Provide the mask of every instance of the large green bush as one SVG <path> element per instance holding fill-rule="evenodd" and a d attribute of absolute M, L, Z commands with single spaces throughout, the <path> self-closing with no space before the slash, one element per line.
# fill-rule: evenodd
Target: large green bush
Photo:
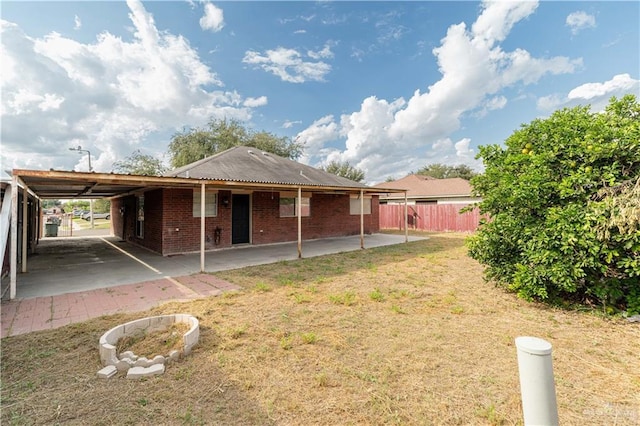
<path fill-rule="evenodd" d="M 625 309 L 629 314 L 640 312 L 640 106 L 634 96 L 628 95 L 619 100 L 613 98 L 604 112 L 593 114 L 587 106 L 557 111 L 549 118 L 536 120 L 518 130 L 505 141 L 506 146 L 492 145 L 480 147 L 479 157 L 485 162 L 485 173 L 472 179 L 473 190 L 481 197 L 480 210 L 489 217 L 468 241 L 470 255 L 485 265 L 485 276 L 529 299 L 557 301 L 562 299 L 602 305 L 609 311 L 615 308 Z"/>

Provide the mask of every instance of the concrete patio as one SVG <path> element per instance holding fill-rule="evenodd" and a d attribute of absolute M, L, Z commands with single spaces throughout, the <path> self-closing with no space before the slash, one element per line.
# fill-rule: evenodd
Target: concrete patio
<path fill-rule="evenodd" d="M 113 313 L 142 311 L 171 300 L 187 300 L 220 294 L 224 291 L 239 290 L 238 287 L 207 274 L 200 274 L 200 253 L 165 257 L 122 241 L 118 237 L 98 236 L 77 238 L 47 238 L 40 241 L 36 254 L 28 258 L 28 273 L 17 275 L 17 299 L 2 302 L 1 319 L 1 337 L 57 327 Z M 297 259 L 297 242 L 257 246 L 243 246 L 229 249 L 206 252 L 206 273 Z M 313 257 L 328 254 L 360 250 L 360 236 L 352 236 L 303 241 L 303 257 Z M 365 248 L 404 243 L 405 237 L 400 235 L 374 234 L 365 236 Z M 409 237 L 410 242 L 422 238 Z M 8 284 L 3 279 L 3 288 Z"/>

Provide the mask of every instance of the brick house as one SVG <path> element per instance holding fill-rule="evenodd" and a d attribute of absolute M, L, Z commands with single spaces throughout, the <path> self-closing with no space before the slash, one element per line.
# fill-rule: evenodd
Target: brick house
<path fill-rule="evenodd" d="M 10 218 L 10 234 L 10 298 L 15 299 L 18 263 L 23 273 L 27 272 L 27 257 L 34 252 L 42 225 L 41 199 L 92 199 L 107 198 L 111 200 L 111 234 L 129 242 L 163 255 L 200 252 L 200 269 L 205 270 L 205 251 L 242 245 L 254 245 L 298 241 L 298 256 L 302 257 L 302 240 L 360 234 L 360 245 L 364 249 L 364 235 L 379 231 L 379 190 L 279 156 L 247 147 L 236 147 L 172 171 L 163 176 L 149 176 L 108 173 L 13 169 L 11 184 L 7 186 L 3 200 L 10 194 L 11 201 L 3 211 L 3 221 Z M 385 192 L 405 192 L 401 190 L 385 190 Z"/>
<path fill-rule="evenodd" d="M 406 198 L 409 205 L 455 204 L 466 205 L 481 201 L 480 198 L 472 196 L 472 188 L 469 181 L 458 177 L 454 178 L 437 179 L 429 176 L 413 174 L 394 181 L 384 182 L 374 186 L 380 190 L 380 204 L 405 204 L 404 193 L 392 192 L 386 193 L 387 189 L 400 188 L 406 189 Z"/>
<path fill-rule="evenodd" d="M 379 227 L 377 190 L 306 165 L 252 148 L 239 146 L 169 172 L 163 177 L 193 180 L 193 187 L 146 187 L 125 195 L 117 196 L 111 199 L 112 233 L 128 241 L 164 255 L 201 251 L 203 240 L 205 250 L 230 247 L 245 244 L 255 245 L 377 232 Z"/>

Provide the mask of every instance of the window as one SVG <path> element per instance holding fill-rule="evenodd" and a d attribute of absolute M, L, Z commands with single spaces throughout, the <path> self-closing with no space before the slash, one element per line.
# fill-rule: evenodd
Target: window
<path fill-rule="evenodd" d="M 137 196 L 136 199 L 136 237 L 140 238 L 144 238 L 144 196 Z"/>
<path fill-rule="evenodd" d="M 217 190 L 206 190 L 205 195 L 205 217 L 216 217 L 218 210 L 218 194 Z M 200 189 L 194 189 L 193 194 L 193 217 L 201 217 L 201 193 Z"/>
<path fill-rule="evenodd" d="M 284 197 L 280 196 L 280 217 L 297 217 L 297 207 L 298 197 Z M 302 197 L 301 200 L 302 200 L 301 207 L 302 217 L 306 217 L 310 216 L 310 197 Z"/>
<path fill-rule="evenodd" d="M 361 205 L 359 196 L 353 196 L 350 199 L 350 215 L 360 215 Z M 364 196 L 364 214 L 371 214 L 371 197 Z"/>

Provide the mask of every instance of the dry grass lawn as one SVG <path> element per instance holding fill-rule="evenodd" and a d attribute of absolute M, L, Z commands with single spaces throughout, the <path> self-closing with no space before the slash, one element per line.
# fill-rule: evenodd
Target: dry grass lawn
<path fill-rule="evenodd" d="M 229 271 L 217 275 L 245 287 L 242 291 L 204 300 L 164 305 L 148 312 L 105 317 L 55 330 L 2 339 L 2 424 L 112 424 L 337 425 L 522 424 L 515 338 L 526 334 L 543 338 L 553 343 L 553 358 L 560 420 L 562 425 L 640 425 L 640 324 L 605 318 L 593 313 L 561 310 L 519 300 L 481 279 L 481 266 L 466 256 L 463 234 L 432 234 L 428 240 L 395 246 Z M 201 340 L 190 356 L 168 367 L 164 375 L 134 382 L 121 376 L 104 381 L 95 377 L 100 365 L 97 344 L 100 335 L 117 324 L 145 316 L 181 312 L 197 315 L 201 325 Z"/>

